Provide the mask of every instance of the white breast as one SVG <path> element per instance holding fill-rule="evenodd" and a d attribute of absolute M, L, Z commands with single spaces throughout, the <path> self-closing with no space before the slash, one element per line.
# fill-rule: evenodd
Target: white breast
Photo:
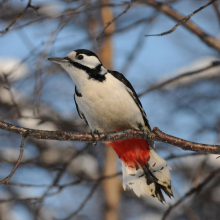
<path fill-rule="evenodd" d="M 84 81 L 84 84 L 80 87 L 79 91 L 82 95 L 82 97 L 76 97 L 76 101 L 80 110 L 84 114 L 89 125 L 92 130 L 97 130 L 101 132 L 113 131 L 118 128 L 121 129 L 127 126 L 131 126 L 138 129 L 138 123 L 144 125 L 144 122 L 140 111 L 138 107 L 131 96 L 126 90 L 126 86 L 113 76 L 110 74 L 106 74 L 106 80 L 103 82 L 101 82 L 91 79 Z"/>

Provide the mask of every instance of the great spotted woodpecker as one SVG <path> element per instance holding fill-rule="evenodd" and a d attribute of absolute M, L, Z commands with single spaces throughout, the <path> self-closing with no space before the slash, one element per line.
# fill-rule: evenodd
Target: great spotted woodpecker
<path fill-rule="evenodd" d="M 88 50 L 82 49 L 73 51 L 63 58 L 47 58 L 53 62 L 59 64 L 68 72 L 75 84 L 75 91 L 74 98 L 79 117 L 85 120 L 92 132 L 107 132 L 120 130 L 128 128 L 148 130 L 151 130 L 146 114 L 131 83 L 119 72 L 108 70 L 104 67 L 96 54 Z M 122 162 L 123 178 L 123 185 L 124 189 L 131 188 L 137 196 L 147 194 L 156 198 L 163 203 L 165 200 L 162 191 L 164 191 L 169 197 L 173 196 L 171 186 L 170 165 L 154 151 L 154 143 L 143 139 L 132 138 L 132 139 L 113 141 L 105 144 L 112 146 Z"/>

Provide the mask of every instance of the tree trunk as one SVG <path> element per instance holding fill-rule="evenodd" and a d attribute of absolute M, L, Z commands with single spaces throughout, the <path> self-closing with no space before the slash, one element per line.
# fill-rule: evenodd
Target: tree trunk
<path fill-rule="evenodd" d="M 118 218 L 118 208 L 120 200 L 121 180 L 120 182 L 116 176 L 115 178 L 111 178 L 104 181 L 103 183 L 103 187 L 105 198 L 105 220 L 117 220 Z M 112 69 L 112 54 L 111 37 L 105 37 L 103 41 L 103 43 L 99 53 L 99 56 L 105 68 L 110 69 Z M 115 152 L 113 151 L 112 147 L 106 145 L 106 164 L 105 166 L 103 175 L 106 176 L 114 174 L 117 172 L 116 163 L 117 165 L 117 156 Z M 103 25 L 103 29 L 107 24 L 107 23 L 113 20 L 113 15 L 111 9 L 108 7 L 103 7 L 101 10 Z M 105 30 L 105 34 L 110 34 L 115 31 L 114 30 L 114 24 L 112 24 Z M 101 4 L 106 4 L 110 3 L 109 0 L 101 0 Z"/>

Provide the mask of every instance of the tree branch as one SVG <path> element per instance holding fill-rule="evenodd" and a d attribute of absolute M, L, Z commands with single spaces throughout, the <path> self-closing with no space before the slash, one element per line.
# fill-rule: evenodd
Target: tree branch
<path fill-rule="evenodd" d="M 214 9 L 218 18 L 219 26 L 220 24 L 220 12 L 218 7 L 218 3 L 216 2 L 213 3 Z"/>
<path fill-rule="evenodd" d="M 35 7 L 31 5 L 31 0 L 29 0 L 28 3 L 25 8 L 23 12 L 20 13 L 16 19 L 12 22 L 11 23 L 5 30 L 0 31 L 1 34 L 4 34 L 8 32 L 10 28 L 14 25 L 23 17 L 26 12 L 28 8 L 35 8 Z"/>
<path fill-rule="evenodd" d="M 39 139 L 53 140 L 66 141 L 70 141 L 93 142 L 95 141 L 100 142 L 104 142 L 120 140 L 127 139 L 135 138 L 142 139 L 148 139 L 147 134 L 146 134 L 140 130 L 130 129 L 112 132 L 100 133 L 100 136 L 96 135 L 93 138 L 90 133 L 69 132 L 61 131 L 50 131 L 30 129 L 13 125 L 0 120 L 0 130 L 12 132 L 17 134 L 24 135 L 28 132 L 28 137 Z M 213 145 L 203 144 L 192 142 L 182 139 L 166 134 L 161 131 L 156 126 L 152 131 L 151 137 L 153 141 L 158 141 L 170 144 L 181 148 L 184 150 L 188 150 L 197 152 L 201 153 L 205 153 L 220 154 L 220 145 Z"/>
<path fill-rule="evenodd" d="M 0 181 L 0 185 L 3 184 L 8 184 L 8 183 L 10 179 L 13 175 L 17 169 L 21 161 L 23 154 L 24 146 L 24 142 L 28 134 L 28 130 L 26 133 L 24 133 L 21 143 L 20 148 L 20 154 L 16 164 L 11 173 L 4 179 Z"/>
<path fill-rule="evenodd" d="M 144 36 L 163 36 L 171 33 L 175 31 L 178 26 L 186 22 L 194 15 L 200 11 L 207 7 L 211 4 L 212 4 L 217 0 L 213 0 L 211 1 L 205 5 L 196 10 L 187 16 L 182 19 L 171 29 L 165 32 L 159 34 L 147 35 Z"/>
<path fill-rule="evenodd" d="M 134 0 L 131 0 L 130 3 L 129 2 L 125 10 L 115 17 L 114 17 L 112 21 L 108 22 L 107 24 L 99 35 L 96 39 L 98 41 L 103 34 L 104 34 L 106 29 L 120 17 L 128 11 L 132 5 L 132 4 Z"/>
<path fill-rule="evenodd" d="M 184 150 L 188 150 L 197 152 L 201 153 L 205 153 L 220 154 L 220 145 L 212 145 L 202 144 L 194 142 L 192 142 L 182 139 L 166 134 L 159 130 L 159 128 L 155 127 L 154 128 L 152 132 L 152 138 L 154 141 L 158 141 L 168 143 L 175 146 L 182 148 Z"/>
<path fill-rule="evenodd" d="M 77 209 L 77 210 L 72 213 L 65 218 L 60 220 L 69 220 L 74 218 L 72 217 L 74 217 L 81 211 L 92 196 L 93 195 L 100 184 L 101 182 L 101 180 L 100 180 L 96 182 L 92 188 L 89 193 Z"/>
<path fill-rule="evenodd" d="M 64 164 L 62 169 L 59 172 L 53 181 L 53 182 L 44 193 L 41 197 L 41 201 L 40 199 L 39 204 L 36 210 L 35 214 L 36 218 L 39 214 L 43 204 L 45 198 L 49 193 L 50 190 L 55 186 L 57 186 L 59 181 L 64 174 L 67 168 L 73 160 L 75 158 L 81 154 L 83 152 L 89 147 L 89 144 L 87 144 L 83 149 L 79 151 L 75 154 Z M 63 187 L 59 187 L 59 191 L 63 189 Z"/>
<path fill-rule="evenodd" d="M 166 220 L 168 216 L 172 210 L 183 202 L 190 196 L 196 193 L 197 194 L 212 180 L 219 174 L 220 170 L 220 169 L 218 169 L 210 173 L 210 175 L 201 183 L 196 187 L 195 187 L 190 190 L 181 198 L 174 204 L 167 209 L 162 218 L 162 220 Z"/>
<path fill-rule="evenodd" d="M 154 0 L 146 0 L 142 2 L 144 2 L 152 7 L 168 16 L 174 20 L 178 22 L 177 25 L 173 26 L 175 27 L 169 31 L 163 33 L 158 35 L 159 36 L 160 36 L 171 33 L 172 32 L 181 24 L 185 27 L 191 32 L 199 37 L 205 44 L 214 49 L 220 52 L 220 43 L 218 40 L 211 36 L 206 33 L 202 30 L 194 23 L 190 21 L 188 21 L 192 15 L 193 15 L 204 8 L 211 4 L 215 2 L 217 0 L 213 0 L 204 6 L 203 6 L 195 11 L 190 15 L 186 16 L 186 17 L 175 11 L 175 10 L 168 6 L 160 2 L 158 2 Z"/>
<path fill-rule="evenodd" d="M 22 117 L 21 111 L 19 106 L 15 100 L 15 98 L 11 88 L 11 84 L 10 84 L 8 79 L 8 75 L 7 75 L 4 73 L 3 72 L 4 79 L 7 86 L 7 87 L 5 86 L 4 88 L 8 90 L 10 94 L 12 103 L 14 107 L 17 111 L 17 115 L 18 117 Z"/>
<path fill-rule="evenodd" d="M 188 77 L 193 75 L 197 75 L 203 72 L 204 71 L 205 71 L 217 66 L 220 66 L 220 61 L 213 61 L 209 66 L 193 71 L 184 73 L 175 77 L 169 79 L 156 85 L 154 85 L 144 91 L 138 95 L 139 97 L 145 95 L 145 94 L 155 90 L 159 89 L 163 87 L 179 80 L 183 78 Z"/>

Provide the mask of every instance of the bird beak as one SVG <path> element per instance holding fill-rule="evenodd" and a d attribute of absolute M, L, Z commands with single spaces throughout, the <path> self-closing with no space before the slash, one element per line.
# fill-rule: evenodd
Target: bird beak
<path fill-rule="evenodd" d="M 65 58 L 57 58 L 53 57 L 55 58 L 48 58 L 49 61 L 62 65 L 67 63 L 69 61 Z"/>

